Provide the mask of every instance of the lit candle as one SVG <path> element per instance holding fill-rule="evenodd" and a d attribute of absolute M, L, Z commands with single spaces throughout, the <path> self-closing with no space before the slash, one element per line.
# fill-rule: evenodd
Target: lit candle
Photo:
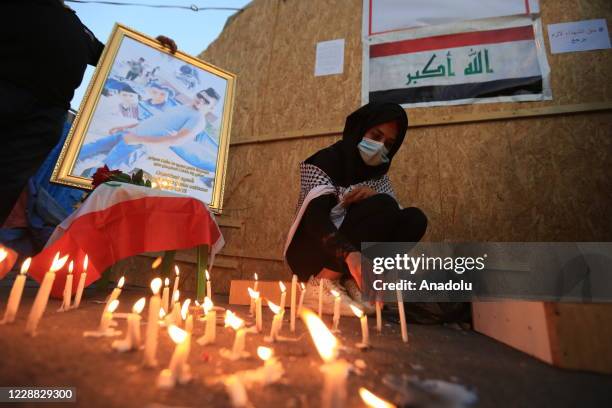
<path fill-rule="evenodd" d="M 215 342 L 216 334 L 216 312 L 214 309 L 214 305 L 210 298 L 206 297 L 204 301 L 203 308 L 205 314 L 206 322 L 205 333 L 202 337 L 197 340 L 198 344 L 203 345 L 212 344 Z"/>
<path fill-rule="evenodd" d="M 291 287 L 291 303 L 290 308 L 291 306 L 290 315 L 290 328 L 291 332 L 295 332 L 296 307 L 297 295 L 297 275 L 293 274 L 292 278 Z"/>
<path fill-rule="evenodd" d="M 249 312 L 252 316 L 253 315 L 255 307 L 255 298 L 254 300 L 251 296 Z M 257 273 L 254 273 L 254 284 L 253 291 L 256 292 L 258 291 L 258 277 Z"/>
<path fill-rule="evenodd" d="M 302 310 L 303 304 L 304 299 L 306 291 L 306 287 L 304 283 L 300 283 L 300 286 L 301 290 L 299 304 L 298 308 L 297 313 L 300 314 Z"/>
<path fill-rule="evenodd" d="M 398 308 L 400 319 L 401 333 L 403 342 L 407 343 L 408 341 L 408 336 L 406 322 L 405 312 L 404 308 L 404 304 L 401 290 L 397 289 L 396 291 L 398 304 Z"/>
<path fill-rule="evenodd" d="M 174 352 L 171 358 L 170 363 L 167 369 L 162 370 L 158 378 L 157 385 L 161 388 L 172 388 L 177 381 L 180 384 L 184 384 L 188 382 L 192 379 L 191 371 L 187 361 L 189 356 L 191 345 L 191 333 L 181 329 L 174 325 L 172 325 L 168 328 L 168 332 L 171 338 L 176 345 Z"/>
<path fill-rule="evenodd" d="M 206 285 L 207 295 L 212 301 L 212 294 L 210 276 L 208 271 L 206 268 L 205 272 L 206 278 Z"/>
<path fill-rule="evenodd" d="M 281 293 L 280 304 L 280 308 L 284 310 L 285 309 L 286 299 L 286 288 L 285 284 L 281 281 L 279 281 L 279 286 Z"/>
<path fill-rule="evenodd" d="M 377 408 L 395 408 L 396 406 L 381 398 L 377 396 L 365 388 L 360 386 L 359 390 L 359 394 L 364 402 L 368 407 Z"/>
<path fill-rule="evenodd" d="M 369 332 L 367 320 L 367 315 L 359 308 L 351 304 L 350 307 L 355 315 L 359 318 L 361 322 L 362 336 L 362 341 L 356 345 L 359 348 L 369 348 Z"/>
<path fill-rule="evenodd" d="M 64 289 L 63 294 L 63 301 L 59 311 L 66 311 L 70 309 L 72 295 L 73 273 L 74 264 L 73 261 L 70 261 Z"/>
<path fill-rule="evenodd" d="M 230 309 L 226 310 L 225 323 L 225 327 L 232 327 L 236 333 L 232 350 L 222 349 L 220 351 L 220 355 L 231 360 L 235 360 L 248 357 L 249 353 L 244 350 L 245 344 L 246 329 L 244 326 L 244 320 L 240 319 Z"/>
<path fill-rule="evenodd" d="M 339 329 L 338 329 L 340 317 L 341 299 L 340 294 L 336 291 L 332 289 L 330 292 L 334 297 L 333 322 L 332 320 L 332 332 L 339 332 Z"/>
<path fill-rule="evenodd" d="M 179 300 L 180 295 L 180 291 L 178 289 L 173 295 L 173 305 L 171 313 L 167 318 L 168 320 L 169 318 L 171 323 L 180 327 L 182 323 L 181 314 L 181 306 Z"/>
<path fill-rule="evenodd" d="M 27 258 L 22 264 L 20 274 L 16 277 L 10 293 L 8 301 L 3 319 L 0 324 L 10 323 L 14 322 L 17 313 L 20 305 L 20 302 L 26 280 L 26 275 L 29 268 L 31 262 L 31 258 Z"/>
<path fill-rule="evenodd" d="M 113 313 L 117 308 L 119 304 L 119 300 L 115 299 L 106 306 L 102 315 L 98 332 L 102 335 L 108 335 L 115 334 L 114 329 L 110 328 L 111 323 L 113 318 Z"/>
<path fill-rule="evenodd" d="M 280 308 L 283 312 L 283 316 L 279 322 L 280 326 L 279 325 L 278 332 L 282 329 L 284 314 L 286 302 L 286 288 L 285 284 L 281 281 L 279 281 L 279 287 L 281 291 L 280 306 Z"/>
<path fill-rule="evenodd" d="M 170 295 L 169 288 L 169 284 L 170 282 L 168 278 L 164 278 L 164 287 L 162 293 L 162 297 L 161 304 L 164 309 L 165 310 L 169 310 L 170 300 L 169 293 Z M 174 297 L 177 292 L 175 289 L 173 292 L 173 299 L 175 298 Z"/>
<path fill-rule="evenodd" d="M 179 268 L 176 264 L 175 267 L 175 277 L 172 294 L 173 294 L 179 289 L 179 285 L 180 275 L 179 277 L 180 272 Z"/>
<path fill-rule="evenodd" d="M 191 301 L 191 299 L 186 299 L 183 303 L 182 307 L 181 308 L 181 316 L 183 321 L 184 319 L 185 323 L 185 329 L 188 333 L 192 333 L 193 329 L 193 315 L 189 313 L 189 308 Z"/>
<path fill-rule="evenodd" d="M 284 370 L 281 363 L 273 356 L 273 350 L 267 347 L 259 346 L 257 349 L 257 355 L 264 362 L 264 366 L 257 371 L 256 379 L 263 385 L 270 384 L 280 380 L 284 374 Z"/>
<path fill-rule="evenodd" d="M 158 319 L 160 311 L 160 305 L 161 301 L 159 293 L 162 283 L 161 278 L 156 278 L 152 280 L 150 287 L 154 295 L 150 299 L 149 303 L 148 316 L 146 330 L 145 348 L 144 351 L 145 365 L 149 367 L 153 367 L 157 365 L 156 355 L 158 339 L 158 334 L 159 328 Z"/>
<path fill-rule="evenodd" d="M 322 278 L 318 281 L 320 281 L 319 289 L 318 306 L 318 314 L 319 318 L 322 318 L 322 313 L 323 297 L 323 293 L 324 287 L 323 280 Z"/>
<path fill-rule="evenodd" d="M 107 300 L 107 304 L 110 303 L 115 300 L 118 299 L 119 295 L 121 294 L 122 288 L 125 282 L 125 277 L 122 276 L 119 280 L 116 288 L 112 291 L 108 301 Z"/>
<path fill-rule="evenodd" d="M 284 310 L 279 306 L 269 301 L 268 302 L 268 306 L 274 314 L 274 318 L 273 319 L 269 336 L 265 337 L 263 341 L 270 342 L 275 342 L 279 337 L 279 333 L 282 326 L 282 321 L 284 314 Z"/>
<path fill-rule="evenodd" d="M 36 330 L 39 322 L 46 308 L 51 290 L 55 279 L 56 271 L 60 270 L 65 264 L 69 256 L 67 255 L 59 259 L 59 251 L 54 258 L 50 269 L 44 276 L 29 314 L 26 326 L 26 333 L 32 336 L 36 336 Z"/>
<path fill-rule="evenodd" d="M 301 316 L 309 331 L 311 337 L 316 347 L 319 354 L 325 363 L 320 367 L 324 375 L 324 385 L 322 397 L 322 408 L 343 407 L 346 397 L 346 381 L 350 368 L 350 364 L 344 360 L 337 360 L 338 350 L 339 345 L 337 339 L 318 316 L 306 308 L 302 311 Z"/>
<path fill-rule="evenodd" d="M 257 332 L 261 332 L 263 328 L 262 325 L 262 309 L 261 298 L 259 292 L 255 291 L 250 288 L 248 288 L 249 295 L 251 299 L 255 306 L 255 319 L 256 323 L 255 327 Z"/>
<path fill-rule="evenodd" d="M 73 308 L 78 308 L 80 304 L 84 289 L 87 275 L 88 261 L 88 257 L 86 254 L 83 263 L 83 269 L 80 275 L 76 293 Z"/>
<path fill-rule="evenodd" d="M 160 306 L 159 312 L 159 316 L 158 325 L 161 327 L 166 327 L 165 321 L 166 315 L 166 313 L 162 306 L 161 308 Z"/>
<path fill-rule="evenodd" d="M 376 327 L 379 334 L 382 330 L 382 317 L 381 315 L 382 303 L 381 301 L 377 301 L 375 302 L 376 312 Z"/>
<path fill-rule="evenodd" d="M 143 296 L 133 305 L 132 312 L 128 314 L 127 321 L 127 328 L 126 337 L 122 340 L 117 340 L 112 343 L 112 348 L 118 351 L 122 352 L 139 349 L 141 344 L 141 335 L 140 326 L 141 318 L 140 314 L 144 308 L 146 300 Z"/>

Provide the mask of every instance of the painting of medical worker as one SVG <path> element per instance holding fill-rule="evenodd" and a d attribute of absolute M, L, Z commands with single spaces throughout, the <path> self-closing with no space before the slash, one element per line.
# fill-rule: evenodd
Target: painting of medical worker
<path fill-rule="evenodd" d="M 139 169 L 161 188 L 189 194 L 195 194 L 205 202 L 210 202 L 217 167 L 227 87 L 227 79 L 128 37 L 124 36 L 104 83 L 72 169 L 71 174 L 78 177 L 90 178 L 98 168 L 105 165 L 112 169 L 118 169 L 129 174 Z"/>

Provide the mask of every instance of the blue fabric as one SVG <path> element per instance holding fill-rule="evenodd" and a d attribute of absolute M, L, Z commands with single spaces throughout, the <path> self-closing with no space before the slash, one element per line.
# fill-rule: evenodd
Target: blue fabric
<path fill-rule="evenodd" d="M 50 236 L 56 226 L 60 223 L 74 211 L 74 205 L 83 197 L 83 191 L 81 190 L 51 183 L 50 178 L 72 123 L 67 121 L 64 126 L 61 139 L 47 157 L 36 173 L 29 181 L 28 186 L 27 213 L 28 228 L 0 228 L 0 241 L 14 249 L 24 256 L 32 255 L 40 251 Z"/>

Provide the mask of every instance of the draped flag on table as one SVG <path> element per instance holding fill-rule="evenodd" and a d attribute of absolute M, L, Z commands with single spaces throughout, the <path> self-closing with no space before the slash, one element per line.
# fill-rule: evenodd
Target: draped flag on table
<path fill-rule="evenodd" d="M 75 274 L 80 274 L 80 267 L 86 254 L 89 258 L 89 267 L 87 271 L 86 286 L 98 280 L 103 272 L 119 260 L 143 253 L 194 248 L 200 245 L 209 245 L 211 250 L 211 264 L 214 256 L 224 246 L 224 240 L 216 221 L 206 205 L 200 200 L 171 192 L 129 184 L 110 182 L 98 186 L 78 209 L 58 226 L 49 240 L 44 250 L 33 258 L 28 274 L 37 281 L 41 281 L 55 254 L 59 252 L 60 256 L 69 255 L 71 260 L 75 260 Z M 61 297 L 66 278 L 66 267 L 57 273 L 51 294 L 55 297 Z M 73 282 L 73 292 L 76 291 L 77 278 Z"/>
<path fill-rule="evenodd" d="M 372 33 L 372 26 L 386 27 L 385 22 L 363 21 L 369 32 L 364 38 L 363 102 L 393 102 L 408 106 L 427 106 L 490 102 L 529 101 L 551 99 L 548 64 L 546 58 L 539 16 L 529 14 L 528 2 L 525 14 L 513 16 L 505 15 L 512 12 L 511 8 L 498 16 L 476 20 L 466 20 L 470 14 L 466 11 L 461 14 L 445 16 L 442 21 L 453 21 L 442 25 L 429 25 L 383 32 Z M 515 2 L 517 12 L 521 10 L 520 4 Z M 495 15 L 488 12 L 483 15 Z M 433 14 L 431 20 L 436 21 Z"/>

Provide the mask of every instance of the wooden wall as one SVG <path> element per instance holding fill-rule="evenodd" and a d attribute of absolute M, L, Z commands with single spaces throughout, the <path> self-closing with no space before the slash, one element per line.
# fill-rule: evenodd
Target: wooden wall
<path fill-rule="evenodd" d="M 612 240 L 612 138 L 611 129 L 612 83 L 610 73 L 612 54 L 610 50 L 551 55 L 545 28 L 546 48 L 551 69 L 553 100 L 544 102 L 484 104 L 414 109 L 408 112 L 412 126 L 389 174 L 404 206 L 420 206 L 430 219 L 426 241 L 585 241 Z M 299 187 L 298 162 L 338 139 L 345 117 L 360 105 L 361 73 L 361 0 L 255 0 L 244 10 L 232 18 L 216 41 L 199 57 L 238 75 L 223 215 L 241 228 L 222 228 L 227 242 L 214 274 L 220 278 L 248 278 L 256 271 L 265 279 L 288 277 L 289 271 L 281 259 L 285 237 L 293 218 Z M 601 18 L 612 21 L 612 9 L 609 0 L 540 0 L 543 24 Z M 339 38 L 346 39 L 344 74 L 324 77 L 313 77 L 316 42 Z"/>

